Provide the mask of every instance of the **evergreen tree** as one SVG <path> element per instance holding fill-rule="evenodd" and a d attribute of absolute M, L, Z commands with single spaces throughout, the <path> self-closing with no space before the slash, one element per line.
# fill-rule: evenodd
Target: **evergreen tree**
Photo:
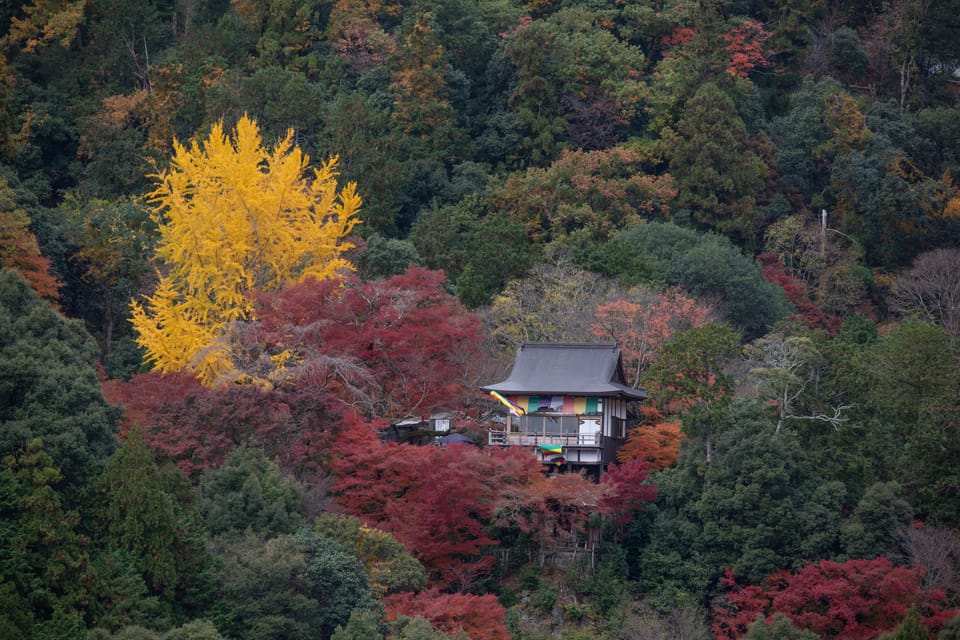
<path fill-rule="evenodd" d="M 0 457 L 22 451 L 33 438 L 42 438 L 44 450 L 63 475 L 66 485 L 77 487 L 99 470 L 116 446 L 115 429 L 119 411 L 104 400 L 94 366 L 98 348 L 79 321 L 65 319 L 45 301 L 40 299 L 16 273 L 5 269 L 0 274 Z"/>
<path fill-rule="evenodd" d="M 768 170 L 762 159 L 751 147 L 745 125 L 738 115 L 734 102 L 714 84 L 706 83 L 699 88 L 694 96 L 686 103 L 683 116 L 677 124 L 675 139 L 670 140 L 669 150 L 670 168 L 679 189 L 676 207 L 690 210 L 695 221 L 704 227 L 725 233 L 746 246 L 753 246 L 756 240 L 755 233 L 756 199 L 767 178 Z"/>
<path fill-rule="evenodd" d="M 915 606 L 908 611 L 906 616 L 898 627 L 892 632 L 881 635 L 878 640 L 931 640 L 932 636 L 928 628 L 923 624 Z"/>
<path fill-rule="evenodd" d="M 94 511 L 98 524 L 97 541 L 103 550 L 118 552 L 119 562 L 129 562 L 135 575 L 141 575 L 150 595 L 156 596 L 163 605 L 164 613 L 171 616 L 196 605 L 206 589 L 210 559 L 203 546 L 205 533 L 194 503 L 195 495 L 189 484 L 177 486 L 186 480 L 178 470 L 159 471 L 144 444 L 139 427 L 129 432 L 122 445 L 107 463 L 103 473 L 91 483 L 97 496 Z"/>
<path fill-rule="evenodd" d="M 266 537 L 292 533 L 299 529 L 303 523 L 302 511 L 305 490 L 303 486 L 292 478 L 284 477 L 276 463 L 268 459 L 262 450 L 248 445 L 233 450 L 227 457 L 222 466 L 208 470 L 201 479 L 199 505 L 205 516 L 210 535 L 236 534 L 248 529 Z"/>
<path fill-rule="evenodd" d="M 825 482 L 798 443 L 789 433 L 774 434 L 774 426 L 760 405 L 739 400 L 723 424 L 722 436 L 718 437 L 714 460 L 706 466 L 700 449 L 685 449 L 677 467 L 660 472 L 654 479 L 660 489 L 649 546 L 642 552 L 642 568 L 646 588 L 667 604 L 688 598 L 708 600 L 726 567 L 732 567 L 738 576 L 750 576 L 751 582 L 758 582 L 777 569 L 799 568 L 804 562 L 830 556 L 838 551 L 841 511 L 845 490 L 840 482 Z"/>
<path fill-rule="evenodd" d="M 64 478 L 39 439 L 33 439 L 19 453 L 5 456 L 0 467 L 0 596 L 3 607 L 0 611 L 0 629 L 12 630 L 9 637 L 30 640 L 64 639 L 83 640 L 86 615 L 95 603 L 91 588 L 95 580 L 88 553 L 89 541 L 80 531 L 80 512 L 69 507 L 59 489 Z"/>
<path fill-rule="evenodd" d="M 789 618 L 781 614 L 775 614 L 772 620 L 759 619 L 750 625 L 746 634 L 742 636 L 742 640 L 819 640 L 819 636 L 812 632 L 800 629 L 794 626 Z"/>

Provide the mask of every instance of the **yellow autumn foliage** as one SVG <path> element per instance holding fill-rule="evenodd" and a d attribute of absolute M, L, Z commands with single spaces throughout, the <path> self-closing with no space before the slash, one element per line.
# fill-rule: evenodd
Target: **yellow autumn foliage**
<path fill-rule="evenodd" d="M 64 47 L 69 47 L 75 39 L 81 25 L 83 24 L 87 0 L 34 0 L 29 3 L 21 3 L 22 17 L 11 16 L 8 32 L 1 40 L 4 45 L 19 45 L 24 53 L 33 53 L 42 45 L 57 42 Z"/>
<path fill-rule="evenodd" d="M 942 181 L 947 187 L 950 194 L 945 205 L 941 215 L 946 218 L 955 220 L 960 218 L 960 189 L 954 185 L 953 179 L 951 174 L 948 169 L 942 176 Z"/>
<path fill-rule="evenodd" d="M 191 370 L 208 384 L 231 378 L 230 348 L 224 341 L 224 329 L 232 322 L 250 320 L 255 309 L 251 293 L 276 290 L 307 278 L 328 279 L 353 268 L 342 253 L 354 245 L 344 241 L 358 220 L 361 199 L 354 183 L 338 186 L 335 157 L 310 172 L 309 159 L 293 142 L 292 130 L 269 152 L 263 147 L 257 123 L 244 115 L 229 138 L 219 123 L 205 140 L 186 147 L 175 141 L 170 169 L 154 176 L 158 187 L 147 196 L 161 235 L 155 255 L 160 264 L 160 281 L 155 293 L 142 304 L 133 301 L 132 322 L 149 361 L 160 371 Z"/>

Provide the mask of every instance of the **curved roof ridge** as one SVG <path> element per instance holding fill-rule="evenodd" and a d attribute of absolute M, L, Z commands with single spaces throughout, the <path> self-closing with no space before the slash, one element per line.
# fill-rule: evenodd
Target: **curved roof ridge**
<path fill-rule="evenodd" d="M 615 342 L 523 342 L 517 352 L 517 356 L 508 378 L 502 382 L 482 387 L 484 390 L 519 395 L 581 395 L 623 397 L 630 399 L 642 399 L 646 397 L 645 391 L 628 386 L 623 372 L 620 349 Z"/>

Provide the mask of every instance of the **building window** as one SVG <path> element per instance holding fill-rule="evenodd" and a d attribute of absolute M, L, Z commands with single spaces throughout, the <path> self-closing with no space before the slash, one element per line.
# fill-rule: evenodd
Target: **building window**
<path fill-rule="evenodd" d="M 622 418 L 616 417 L 611 418 L 612 433 L 613 437 L 622 438 L 626 438 L 626 421 Z"/>

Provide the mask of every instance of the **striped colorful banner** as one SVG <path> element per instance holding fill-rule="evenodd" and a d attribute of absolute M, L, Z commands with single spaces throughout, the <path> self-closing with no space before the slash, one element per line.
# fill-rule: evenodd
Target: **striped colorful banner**
<path fill-rule="evenodd" d="M 568 415 L 588 415 L 601 413 L 602 399 L 598 397 L 566 396 L 508 396 L 508 400 L 528 413 L 544 412 L 555 413 L 560 413 Z"/>
<path fill-rule="evenodd" d="M 526 409 L 509 400 L 509 399 L 496 391 L 490 391 L 490 395 L 494 397 L 508 408 L 513 414 L 518 416 L 526 414 Z"/>

